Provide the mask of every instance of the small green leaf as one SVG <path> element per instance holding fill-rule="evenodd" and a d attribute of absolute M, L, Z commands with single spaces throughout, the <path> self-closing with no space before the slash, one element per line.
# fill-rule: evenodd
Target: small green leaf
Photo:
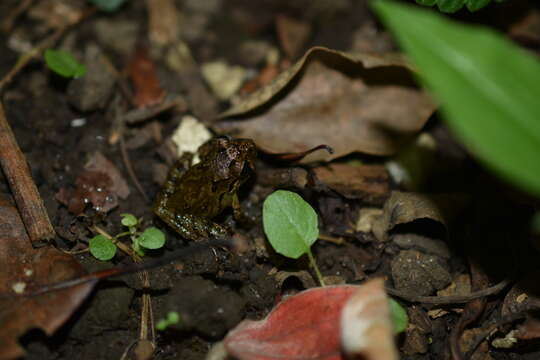
<path fill-rule="evenodd" d="M 306 202 L 297 194 L 293 192 L 282 190 L 278 190 L 266 198 L 263 205 L 263 225 L 265 233 L 270 243 L 276 252 L 291 258 L 298 258 L 307 252 L 313 243 L 317 240 L 319 233 L 317 215 L 311 206 Z"/>
<path fill-rule="evenodd" d="M 100 10 L 108 12 L 113 12 L 115 11 L 127 1 L 125 0 L 89 0 L 90 2 Z"/>
<path fill-rule="evenodd" d="M 90 239 L 89 243 L 90 253 L 96 258 L 103 261 L 107 261 L 111 259 L 115 256 L 116 252 L 116 247 L 111 240 L 106 237 L 102 235 L 97 235 L 91 239 Z"/>
<path fill-rule="evenodd" d="M 438 7 L 441 12 L 452 13 L 457 11 L 462 8 L 465 4 L 466 0 L 440 0 L 436 3 Z"/>
<path fill-rule="evenodd" d="M 86 67 L 78 62 L 71 54 L 65 51 L 60 50 L 46 49 L 44 56 L 47 66 L 53 71 L 59 75 L 70 78 L 72 77 L 75 78 L 83 76 L 86 72 Z"/>
<path fill-rule="evenodd" d="M 180 316 L 178 312 L 172 311 L 168 312 L 166 318 L 164 319 L 159 320 L 156 326 L 157 329 L 161 331 L 165 330 L 165 329 L 171 325 L 179 324 L 180 320 Z"/>
<path fill-rule="evenodd" d="M 168 321 L 165 319 L 160 319 L 157 323 L 156 325 L 156 329 L 160 331 L 164 331 L 169 325 Z"/>
<path fill-rule="evenodd" d="M 142 257 L 143 256 L 145 255 L 144 248 L 140 246 L 139 239 L 140 239 L 140 235 L 139 237 L 133 237 L 132 243 L 132 247 L 136 254 Z"/>
<path fill-rule="evenodd" d="M 469 11 L 473 12 L 478 10 L 484 7 L 488 4 L 489 4 L 490 0 L 468 0 L 466 4 Z"/>
<path fill-rule="evenodd" d="M 538 98 L 540 91 L 540 62 L 498 34 L 488 29 L 458 24 L 433 12 L 389 1 L 380 0 L 373 3 L 376 11 L 388 27 L 392 30 L 419 70 L 422 79 L 440 102 L 443 115 L 454 131 L 476 156 L 491 168 L 511 182 L 536 195 L 540 195 L 540 162 L 537 157 L 540 150 L 540 108 Z"/>
<path fill-rule="evenodd" d="M 138 223 L 138 222 L 137 218 L 133 215 L 128 213 L 120 214 L 121 218 L 122 217 L 121 224 L 127 227 L 132 227 L 137 225 Z"/>
<path fill-rule="evenodd" d="M 441 12 L 452 13 L 457 11 L 461 9 L 465 4 L 469 11 L 473 12 L 478 10 L 486 6 L 492 0 L 416 0 L 416 3 L 426 6 L 430 6 L 437 5 L 437 6 Z M 495 0 L 497 2 L 501 2 L 505 0 Z"/>
<path fill-rule="evenodd" d="M 160 230 L 154 227 L 150 227 L 145 229 L 138 239 L 139 245 L 145 248 L 150 249 L 158 249 L 162 247 L 165 243 L 165 237 L 164 233 Z"/>
<path fill-rule="evenodd" d="M 406 310 L 396 301 L 392 298 L 389 298 L 389 300 L 391 315 L 394 326 L 394 334 L 398 334 L 406 330 L 408 323 L 408 316 Z"/>

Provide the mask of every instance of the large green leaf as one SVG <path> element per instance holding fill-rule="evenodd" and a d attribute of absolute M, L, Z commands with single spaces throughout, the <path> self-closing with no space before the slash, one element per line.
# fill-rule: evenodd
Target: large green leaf
<path fill-rule="evenodd" d="M 536 195 L 540 195 L 540 62 L 493 31 L 485 28 L 462 25 L 449 20 L 433 12 L 384 0 L 380 0 L 373 3 L 375 9 L 417 66 L 423 81 L 441 103 L 443 113 L 448 123 L 474 153 L 490 167 L 506 178 Z"/>

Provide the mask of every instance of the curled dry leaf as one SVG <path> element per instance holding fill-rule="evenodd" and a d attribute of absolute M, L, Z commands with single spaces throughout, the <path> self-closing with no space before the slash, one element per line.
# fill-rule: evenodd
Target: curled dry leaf
<path fill-rule="evenodd" d="M 381 284 L 377 280 L 375 285 L 366 284 L 361 286 L 349 285 L 330 286 L 310 289 L 287 298 L 275 307 L 265 319 L 258 321 L 245 320 L 227 335 L 224 341 L 225 347 L 229 354 L 240 360 L 340 360 L 344 358 L 341 350 L 340 327 L 343 308 L 349 299 L 361 289 L 368 286 L 362 293 L 356 295 L 360 297 L 370 296 L 375 293 L 382 295 L 377 297 L 385 305 L 377 305 L 366 309 L 369 317 L 378 317 L 372 310 L 381 306 L 389 307 Z M 386 342 L 388 341 L 377 336 L 385 336 L 378 329 L 374 332 L 368 331 L 370 339 L 358 339 L 358 342 L 375 340 Z M 393 338 L 392 329 L 390 325 L 390 338 Z M 387 312 L 380 316 L 389 316 Z M 391 359 L 383 357 L 378 359 Z"/>
<path fill-rule="evenodd" d="M 67 289 L 40 295 L 26 297 L 16 296 L 14 289 L 30 291 L 42 285 L 69 279 L 82 275 L 84 271 L 72 256 L 61 252 L 53 248 L 47 247 L 36 249 L 32 247 L 20 218 L 15 208 L 0 199 L 0 216 L 2 223 L 0 230 L 0 359 L 12 359 L 23 355 L 24 351 L 18 343 L 18 338 L 23 335 L 29 330 L 36 328 L 42 329 L 46 334 L 50 335 L 67 320 L 89 293 L 94 284 L 84 284 Z"/>
<path fill-rule="evenodd" d="M 430 220 L 444 228 L 455 212 L 463 206 L 466 202 L 466 197 L 459 194 L 442 194 L 430 195 L 408 192 L 393 191 L 384 206 L 382 215 L 373 223 L 373 233 L 380 241 L 384 241 L 388 240 L 388 233 L 398 225 L 408 224 L 422 219 L 426 219 Z"/>
<path fill-rule="evenodd" d="M 222 120 L 214 125 L 221 131 L 235 131 L 239 136 L 253 139 L 263 151 L 272 153 L 299 152 L 325 143 L 335 149 L 335 154 L 315 153 L 305 158 L 303 162 L 334 159 L 355 151 L 375 155 L 389 155 L 394 153 L 403 142 L 421 129 L 436 107 L 426 94 L 416 89 L 410 68 L 399 54 L 376 55 L 372 54 L 349 54 L 316 46 L 306 53 L 303 58 L 280 75 L 270 84 L 251 94 L 220 116 Z"/>
<path fill-rule="evenodd" d="M 56 199 L 61 203 L 67 206 L 69 211 L 78 216 L 83 213 L 87 204 L 91 203 L 95 210 L 106 213 L 118 205 L 118 197 L 125 199 L 129 194 L 129 188 L 125 180 L 112 162 L 111 162 L 100 153 L 96 152 L 90 159 L 84 169 L 76 180 L 76 185 L 75 189 L 61 188 L 56 195 Z"/>

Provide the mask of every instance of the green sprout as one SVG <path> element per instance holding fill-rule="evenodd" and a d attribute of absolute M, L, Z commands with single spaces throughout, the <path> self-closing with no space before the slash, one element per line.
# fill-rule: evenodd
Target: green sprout
<path fill-rule="evenodd" d="M 78 62 L 70 53 L 62 50 L 47 49 L 44 54 L 44 58 L 48 68 L 57 74 L 64 77 L 71 78 L 77 78 L 83 76 L 86 72 L 86 67 Z"/>
<path fill-rule="evenodd" d="M 166 318 L 159 320 L 156 325 L 156 329 L 162 331 L 163 331 L 169 326 L 178 324 L 180 321 L 180 316 L 177 312 L 173 311 L 169 312 L 168 311 Z"/>
<path fill-rule="evenodd" d="M 390 311 L 392 320 L 394 327 L 394 332 L 396 335 L 400 333 L 405 331 L 408 325 L 408 316 L 406 311 L 401 304 L 400 304 L 395 300 L 393 298 L 389 298 Z"/>
<path fill-rule="evenodd" d="M 122 218 L 121 222 L 123 226 L 128 227 L 127 231 L 120 233 L 110 239 L 103 235 L 97 235 L 90 239 L 89 244 L 90 253 L 99 260 L 106 261 L 110 260 L 115 256 L 117 247 L 116 244 L 121 237 L 128 236 L 131 238 L 132 242 L 131 246 L 136 253 L 141 256 L 145 256 L 145 249 L 158 249 L 164 246 L 165 242 L 165 236 L 162 231 L 154 227 L 147 228 L 142 231 L 139 230 L 141 220 L 136 218 L 133 214 L 121 214 Z"/>
<path fill-rule="evenodd" d="M 265 233 L 270 243 L 275 251 L 287 257 L 296 259 L 307 253 L 311 266 L 312 266 L 321 285 L 324 286 L 323 278 L 317 266 L 311 250 L 311 245 L 317 240 L 319 235 L 318 220 L 317 215 L 312 207 L 297 194 L 293 192 L 282 190 L 277 190 L 266 198 L 263 205 L 263 225 Z"/>

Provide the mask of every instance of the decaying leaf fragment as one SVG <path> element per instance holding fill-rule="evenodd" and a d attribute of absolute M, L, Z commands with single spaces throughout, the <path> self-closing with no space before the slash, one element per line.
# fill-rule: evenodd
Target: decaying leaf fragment
<path fill-rule="evenodd" d="M 229 333 L 223 341 L 228 354 L 240 360 L 338 360 L 345 359 L 342 349 L 343 340 L 342 336 L 345 325 L 349 338 L 353 335 L 349 331 L 359 323 L 368 325 L 364 330 L 358 333 L 358 337 L 347 342 L 353 346 L 347 348 L 352 354 L 366 356 L 366 360 L 394 360 L 389 354 L 395 353 L 392 325 L 386 330 L 386 324 L 390 321 L 388 306 L 388 299 L 384 292 L 382 280 L 373 280 L 361 285 L 341 285 L 310 289 L 289 297 L 276 306 L 265 319 L 258 321 L 245 320 Z M 372 357 L 370 352 L 381 345 L 392 348 Z M 352 314 L 341 315 L 352 297 L 356 304 L 352 304 Z M 369 352 L 365 347 L 356 352 L 358 344 L 374 342 Z M 358 303 L 364 301 L 368 302 L 365 311 L 359 311 Z M 343 316 L 354 316 L 354 319 L 347 319 L 347 324 L 343 325 Z M 374 301 L 366 298 L 375 295 Z"/>
<path fill-rule="evenodd" d="M 40 295 L 25 297 L 16 296 L 16 293 L 30 291 L 46 284 L 77 277 L 84 273 L 82 267 L 76 262 L 72 256 L 61 252 L 51 247 L 33 248 L 28 240 L 25 229 L 15 208 L 10 205 L 4 200 L 0 200 L 0 216 L 2 223 L 0 230 L 0 359 L 13 359 L 21 356 L 25 353 L 18 343 L 19 337 L 23 335 L 29 330 L 36 328 L 42 329 L 49 336 L 68 319 L 72 313 L 86 297 L 91 290 L 94 284 L 89 283 L 62 290 Z"/>
<path fill-rule="evenodd" d="M 118 206 L 118 198 L 126 199 L 130 192 L 127 183 L 119 171 L 113 163 L 102 155 L 100 152 L 96 152 L 91 157 L 85 167 L 76 180 L 75 188 L 61 188 L 55 197 L 61 203 L 67 206 L 69 211 L 76 215 L 82 214 L 88 204 L 92 204 L 96 211 L 105 213 Z"/>
<path fill-rule="evenodd" d="M 272 83 L 251 94 L 220 116 L 221 121 L 214 125 L 221 131 L 235 131 L 238 136 L 252 138 L 263 151 L 272 153 L 299 152 L 325 143 L 335 149 L 335 154 L 315 153 L 305 158 L 303 162 L 334 159 L 355 151 L 373 155 L 390 155 L 397 151 L 400 144 L 419 131 L 435 109 L 435 105 L 426 94 L 415 87 L 410 68 L 399 54 L 376 55 L 372 54 L 349 54 L 316 46 L 306 53 L 303 58 L 277 77 Z"/>

